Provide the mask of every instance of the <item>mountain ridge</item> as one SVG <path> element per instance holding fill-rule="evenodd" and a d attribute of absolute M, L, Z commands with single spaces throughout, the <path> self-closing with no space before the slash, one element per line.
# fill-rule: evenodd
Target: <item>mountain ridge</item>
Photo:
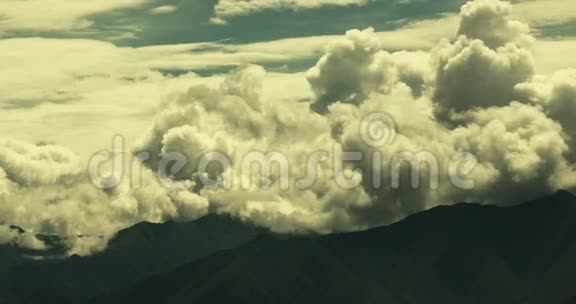
<path fill-rule="evenodd" d="M 576 294 L 572 287 L 576 282 L 576 255 L 571 258 L 570 252 L 576 253 L 576 197 L 568 192 L 559 192 L 554 195 L 511 207 L 502 207 L 467 204 L 434 208 L 391 225 L 366 231 L 329 235 L 316 240 L 309 238 L 295 238 L 287 240 L 261 239 L 252 241 L 240 248 L 228 250 L 181 267 L 173 272 L 151 278 L 135 289 L 106 302 L 155 303 L 280 303 L 385 303 L 517 303 L 568 304 Z M 540 225 L 531 225 L 540 220 Z M 567 286 L 562 288 L 558 282 Z"/>
<path fill-rule="evenodd" d="M 437 207 L 408 217 L 396 223 L 363 231 L 324 235 L 277 235 L 238 218 L 212 214 L 188 223 L 167 222 L 160 224 L 140 223 L 118 232 L 105 252 L 91 257 L 67 259 L 60 263 L 39 264 L 11 269 L 0 283 L 9 289 L 0 291 L 15 298 L 11 303 L 140 303 L 278 303 L 381 303 L 394 304 L 417 303 L 440 303 L 573 304 L 576 297 L 572 287 L 576 282 L 576 196 L 565 190 L 552 195 L 509 207 L 466 203 Z M 28 279 L 35 277 L 32 285 Z"/>

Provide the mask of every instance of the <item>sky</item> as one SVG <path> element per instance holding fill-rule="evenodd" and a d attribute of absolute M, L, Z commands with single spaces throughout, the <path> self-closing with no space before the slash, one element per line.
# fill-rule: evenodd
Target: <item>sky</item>
<path fill-rule="evenodd" d="M 459 0 L 51 0 L 0 0 L 0 147 L 0 225 L 16 224 L 36 233 L 109 235 L 139 221 L 191 220 L 212 212 L 232 214 L 280 232 L 311 231 L 323 233 L 356 230 L 394 222 L 408 215 L 441 204 L 469 201 L 503 204 L 525 200 L 562 188 L 572 190 L 576 183 L 573 116 L 576 110 L 576 2 L 570 0 L 467 1 Z M 371 172 L 390 169 L 367 161 L 347 163 L 345 169 L 359 184 L 346 189 L 334 185 L 334 168 L 322 166 L 319 180 L 306 191 L 278 189 L 273 180 L 270 188 L 213 190 L 198 187 L 197 163 L 171 177 L 170 185 L 160 185 L 155 168 L 162 162 L 160 158 L 175 150 L 198 162 L 203 154 L 222 151 L 233 160 L 228 169 L 210 171 L 211 175 L 238 181 L 245 179 L 239 168 L 239 157 L 251 151 L 280 151 L 299 164 L 315 151 L 331 150 L 334 143 L 367 156 L 376 150 L 390 159 L 404 151 L 427 152 L 436 157 L 443 169 L 455 156 L 467 152 L 478 162 L 470 174 L 476 186 L 464 190 L 447 183 L 449 172 L 442 172 L 439 189 L 371 189 Z M 133 190 L 125 181 L 110 189 L 102 189 L 88 180 L 86 169 L 93 156 L 103 149 L 111 149 L 115 136 L 123 137 L 123 163 L 135 152 L 149 152 L 153 156 L 142 162 L 144 186 Z M 385 113 L 395 122 L 394 142 L 384 147 L 375 147 L 359 140 L 358 133 L 370 113 Z M 70 254 L 89 254 L 105 248 L 105 244 L 78 239 L 71 245 Z M 0 230 L 0 241 L 40 246 L 32 238 L 16 240 L 8 231 Z M 302 173 L 303 168 L 291 169 L 292 174 Z"/>
<path fill-rule="evenodd" d="M 75 0 L 25 1 L 1 0 L 0 45 L 3 51 L 0 66 L 4 72 L 1 81 L 3 89 L 0 93 L 0 115 L 7 118 L 0 121 L 0 132 L 29 141 L 49 141 L 69 146 L 85 156 L 100 148 L 107 147 L 111 131 L 126 129 L 126 136 L 132 140 L 154 115 L 158 102 L 171 87 L 179 87 L 186 75 L 210 76 L 224 73 L 237 66 L 249 63 L 261 64 L 281 78 L 289 73 L 304 72 L 320 57 L 326 44 L 350 29 L 372 27 L 383 38 L 387 50 L 427 50 L 444 37 L 455 37 L 457 26 L 456 16 L 464 1 L 445 0 L 435 1 L 414 0 L 380 1 L 242 1 L 242 6 L 236 1 L 163 1 L 143 0 L 99 1 L 91 3 Z M 538 40 L 534 47 L 538 71 L 544 73 L 575 64 L 573 52 L 576 48 L 573 38 L 576 32 L 572 17 L 576 15 L 576 7 L 570 0 L 533 0 L 515 2 L 514 14 L 531 24 Z M 129 78 L 147 78 L 146 81 L 128 82 Z M 172 75 L 182 79 L 169 79 Z"/>

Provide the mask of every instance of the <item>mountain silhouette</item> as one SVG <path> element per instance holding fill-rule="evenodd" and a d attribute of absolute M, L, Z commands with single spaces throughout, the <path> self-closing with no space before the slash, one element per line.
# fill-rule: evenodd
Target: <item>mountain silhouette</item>
<path fill-rule="evenodd" d="M 559 191 L 554 195 L 511 207 L 500 207 L 476 204 L 462 204 L 438 207 L 409 217 L 395 224 L 366 231 L 322 236 L 279 236 L 230 217 L 211 215 L 190 223 L 140 224 L 119 232 L 104 253 L 88 258 L 75 257 L 59 262 L 18 265 L 6 272 L 0 290 L 0 303 L 32 303 L 250 303 L 308 303 L 449 304 L 453 303 L 540 304 L 576 304 L 576 197 L 569 192 Z"/>
<path fill-rule="evenodd" d="M 106 295 L 115 291 L 129 288 L 151 275 L 164 272 L 219 251 L 238 247 L 259 236 L 268 233 L 266 229 L 259 228 L 227 216 L 209 215 L 193 222 L 179 223 L 170 221 L 162 224 L 141 223 L 119 232 L 110 242 L 106 251 L 89 257 L 73 256 L 64 260 L 47 260 L 19 262 L 13 267 L 2 270 L 7 274 L 0 278 L 0 285 L 9 287 L 13 294 L 18 294 L 20 303 L 41 303 L 47 299 L 53 299 L 54 303 L 77 303 L 98 296 Z M 16 249 L 12 248 L 12 257 Z"/>
<path fill-rule="evenodd" d="M 332 235 L 319 238 L 296 238 L 285 240 L 261 238 L 240 248 L 219 253 L 184 266 L 172 272 L 151 278 L 136 288 L 113 299 L 107 299 L 109 303 L 375 303 L 407 304 L 412 303 L 430 304 L 435 303 L 526 303 L 557 304 L 576 303 L 576 198 L 570 193 L 562 191 L 552 196 L 518 206 L 505 208 L 468 204 L 440 207 L 412 216 L 396 224 L 363 232 Z"/>

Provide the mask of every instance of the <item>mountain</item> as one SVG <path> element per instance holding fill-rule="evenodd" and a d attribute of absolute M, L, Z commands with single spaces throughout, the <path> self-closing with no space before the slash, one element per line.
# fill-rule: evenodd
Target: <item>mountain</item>
<path fill-rule="evenodd" d="M 30 263 L 34 259 L 40 259 L 38 258 L 48 259 L 56 257 L 63 257 L 66 251 L 64 239 L 57 236 L 45 235 L 41 235 L 35 235 L 35 237 L 41 241 L 48 249 L 41 250 L 24 248 L 10 244 L 6 244 L 0 245 L 0 272 L 3 272 L 10 268 L 20 265 L 24 265 Z M 7 227 L 13 232 L 21 237 L 29 233 L 20 227 L 12 225 Z"/>
<path fill-rule="evenodd" d="M 561 190 L 554 195 L 512 207 L 503 208 L 477 204 L 462 204 L 438 207 L 409 217 L 395 224 L 360 232 L 320 236 L 278 236 L 244 222 L 224 216 L 211 215 L 190 223 L 140 224 L 120 232 L 111 242 L 108 250 L 96 256 L 84 258 L 73 257 L 63 261 L 17 265 L 2 273 L 0 280 L 0 304 L 41 303 L 112 303 L 165 304 L 188 303 L 283 304 L 287 303 L 424 304 L 487 304 L 576 304 L 576 196 Z"/>
<path fill-rule="evenodd" d="M 65 260 L 52 260 L 30 261 L 23 263 L 16 263 L 13 267 L 3 270 L 4 274 L 0 278 L 0 286 L 4 286 L 6 295 L 9 289 L 11 294 L 18 295 L 18 303 L 45 303 L 46 299 L 51 299 L 48 303 L 77 303 L 98 296 L 103 296 L 118 290 L 128 289 L 151 275 L 164 272 L 222 250 L 239 247 L 249 241 L 269 233 L 265 230 L 227 216 L 209 215 L 193 222 L 185 223 L 168 222 L 161 224 L 141 223 L 120 232 L 110 242 L 107 250 L 102 253 L 89 257 L 74 256 Z"/>
<path fill-rule="evenodd" d="M 440 207 L 412 216 L 396 224 L 363 232 L 331 235 L 320 238 L 293 238 L 286 240 L 271 238 L 259 238 L 239 248 L 220 252 L 181 267 L 171 272 L 152 277 L 132 290 L 105 299 L 105 303 L 284 303 L 341 303 L 432 304 L 437 303 L 576 304 L 576 201 L 576 197 L 567 192 L 559 192 L 552 196 L 513 207 L 503 208 L 470 204 Z"/>

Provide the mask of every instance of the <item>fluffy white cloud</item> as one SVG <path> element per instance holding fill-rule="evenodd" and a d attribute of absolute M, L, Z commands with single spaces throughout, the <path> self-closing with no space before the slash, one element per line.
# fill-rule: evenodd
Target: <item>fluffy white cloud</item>
<path fill-rule="evenodd" d="M 175 93 L 186 91 L 192 85 L 202 83 L 211 86 L 219 85 L 220 76 L 202 78 L 193 73 L 187 73 L 177 76 L 162 74 L 158 69 L 177 67 L 178 69 L 199 68 L 224 65 L 263 60 L 269 55 L 251 55 L 254 51 L 240 51 L 227 54 L 225 50 L 205 53 L 200 51 L 207 44 L 135 48 L 121 48 L 110 43 L 92 40 L 53 39 L 29 38 L 0 40 L 0 46 L 6 56 L 0 57 L 0 82 L 3 88 L 0 92 L 0 115 L 7 118 L 0 121 L 0 132 L 22 140 L 54 142 L 68 146 L 85 157 L 110 144 L 112 135 L 120 130 L 128 142 L 132 142 L 138 138 L 154 116 L 162 100 Z M 308 85 L 302 74 L 269 73 L 265 81 L 264 98 L 281 99 L 290 97 L 301 98 L 311 95 L 307 89 Z M 292 60 L 287 57 L 281 60 Z"/>
<path fill-rule="evenodd" d="M 532 103 L 543 108 L 549 117 L 561 124 L 565 133 L 569 136 L 573 143 L 576 138 L 576 127 L 574 123 L 574 115 L 576 115 L 576 69 L 560 70 L 549 77 L 540 76 L 530 82 L 520 84 L 515 88 L 518 92 L 519 98 L 526 102 Z"/>
<path fill-rule="evenodd" d="M 61 147 L 50 145 L 33 145 L 16 141 L 2 140 L 0 143 L 0 167 L 6 175 L 11 181 L 23 186 L 51 185 L 58 184 L 67 184 L 73 181 L 76 177 L 82 173 L 81 163 L 79 158 L 68 150 Z"/>
<path fill-rule="evenodd" d="M 552 191 L 557 189 L 555 174 L 569 169 L 570 165 L 566 157 L 569 148 L 563 135 L 561 126 L 536 107 L 516 102 L 512 102 L 509 106 L 488 108 L 484 110 L 478 109 L 466 114 L 468 122 L 466 126 L 458 128 L 454 131 L 455 135 L 456 145 L 472 153 L 478 157 L 482 166 L 491 168 L 494 174 L 481 189 L 485 189 L 486 193 L 478 193 L 483 201 L 501 202 L 511 198 L 527 200 L 545 191 Z"/>
<path fill-rule="evenodd" d="M 190 183 L 162 183 L 150 170 L 144 170 L 141 176 L 141 186 L 137 188 L 130 188 L 128 179 L 117 188 L 107 191 L 97 188 L 88 177 L 83 163 L 79 162 L 76 156 L 64 148 L 51 145 L 40 146 L 8 140 L 0 145 L 0 223 L 14 224 L 29 230 L 27 234 L 15 234 L 0 230 L 0 243 L 12 243 L 22 247 L 40 249 L 40 243 L 31 237 L 35 233 L 56 234 L 68 237 L 68 254 L 89 254 L 104 249 L 108 240 L 118 231 L 141 221 L 163 222 L 169 219 L 182 220 L 192 220 L 208 213 L 208 200 L 192 192 L 194 185 Z"/>
<path fill-rule="evenodd" d="M 164 155 L 170 152 L 181 152 L 190 162 L 176 177 L 180 182 L 195 182 L 199 180 L 198 167 L 199 160 L 212 152 L 224 153 L 229 160 L 229 166 L 215 171 L 208 171 L 213 179 L 230 180 L 232 189 L 200 188 L 199 193 L 208 199 L 213 209 L 238 215 L 278 231 L 310 230 L 329 231 L 336 226 L 340 229 L 350 229 L 355 223 L 341 218 L 346 209 L 368 203 L 370 199 L 362 187 L 358 186 L 353 189 L 346 191 L 338 187 L 334 180 L 334 173 L 329 163 L 321 163 L 322 178 L 308 189 L 298 190 L 295 184 L 298 179 L 305 176 L 306 166 L 296 165 L 289 166 L 289 187 L 285 190 L 279 183 L 280 173 L 273 170 L 271 176 L 254 171 L 245 172 L 243 165 L 244 157 L 253 151 L 280 152 L 293 164 L 305 164 L 307 157 L 317 151 L 328 150 L 336 143 L 333 137 L 330 122 L 320 115 L 309 111 L 307 104 L 292 99 L 280 102 L 262 97 L 260 90 L 263 70 L 256 67 L 246 67 L 230 75 L 219 88 L 193 87 L 187 93 L 172 100 L 157 117 L 153 128 L 137 151 L 149 151 L 154 155 Z M 269 183 L 269 187 L 260 188 L 258 182 L 249 183 L 250 187 L 245 189 L 243 182 L 248 180 Z M 152 168 L 158 167 L 158 159 L 152 159 L 146 164 Z"/>
<path fill-rule="evenodd" d="M 436 81 L 435 98 L 439 104 L 439 110 L 444 112 L 468 110 L 475 107 L 503 106 L 514 99 L 514 87 L 518 84 L 530 80 L 534 73 L 534 67 L 533 58 L 530 52 L 513 44 L 509 44 L 495 50 L 489 48 L 480 40 L 470 40 L 465 37 L 461 37 L 454 43 L 445 43 L 437 48 Z"/>
<path fill-rule="evenodd" d="M 512 6 L 509 2 L 486 0 L 478 0 L 466 3 L 462 8 L 460 27 L 458 31 L 459 35 L 464 35 L 471 39 L 478 39 L 484 42 L 488 46 L 492 48 L 500 47 L 510 43 L 514 43 L 518 45 L 529 44 L 532 40 L 530 33 L 530 29 L 527 24 L 514 20 L 510 20 L 510 15 Z"/>
<path fill-rule="evenodd" d="M 455 43 L 445 41 L 434 49 L 436 61 L 436 80 L 434 98 L 438 102 L 437 111 L 444 119 L 452 114 L 480 107 L 505 106 L 515 98 L 515 85 L 531 80 L 535 72 L 535 66 L 532 54 L 528 48 L 533 41 L 529 28 L 526 24 L 510 19 L 511 6 L 508 2 L 489 0 L 477 0 L 469 2 L 462 7 L 459 36 Z"/>
<path fill-rule="evenodd" d="M 570 135 L 573 140 L 576 140 L 576 124 L 574 124 L 574 117 L 576 117 L 576 70 L 571 70 L 567 72 L 559 75 L 553 81 L 553 85 L 548 104 L 547 110 L 550 117 L 560 122 L 567 134 Z"/>
<path fill-rule="evenodd" d="M 386 92 L 397 79 L 396 71 L 390 53 L 382 51 L 379 41 L 373 34 L 373 28 L 362 31 L 354 30 L 348 32 L 345 39 L 333 43 L 328 47 L 327 52 L 319 61 L 316 66 L 308 71 L 308 78 L 312 87 L 318 98 L 315 104 L 317 110 L 322 112 L 326 110 L 328 105 L 337 101 L 356 104 L 366 99 L 371 92 Z"/>
<path fill-rule="evenodd" d="M 0 244 L 9 244 L 17 246 L 25 249 L 42 250 L 46 248 L 45 244 L 40 240 L 33 234 L 28 232 L 21 232 L 16 229 L 13 229 L 9 227 L 0 226 Z"/>
<path fill-rule="evenodd" d="M 385 51 L 380 39 L 371 28 L 362 31 L 356 30 L 349 31 L 343 39 L 335 41 L 327 47 L 326 53 L 307 74 L 308 81 L 317 97 L 313 106 L 314 111 L 325 112 L 329 105 L 337 102 L 344 103 L 359 104 L 368 98 L 371 94 L 388 92 L 399 81 L 410 87 L 415 96 L 420 96 L 431 78 L 431 59 L 428 53 L 422 52 L 408 52 L 404 51 L 392 53 Z"/>

